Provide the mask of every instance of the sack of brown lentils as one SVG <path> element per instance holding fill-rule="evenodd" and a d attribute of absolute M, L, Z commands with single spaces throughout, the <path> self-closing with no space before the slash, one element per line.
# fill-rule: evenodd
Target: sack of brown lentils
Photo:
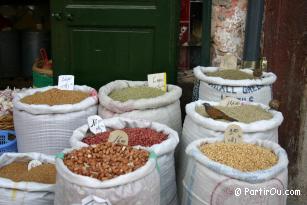
<path fill-rule="evenodd" d="M 109 202 L 105 204 L 124 205 L 134 205 L 138 204 L 159 205 L 160 201 L 160 184 L 158 171 L 156 167 L 156 156 L 151 154 L 147 151 L 142 149 L 136 149 L 128 146 L 108 142 L 100 144 L 73 150 L 73 149 L 63 151 L 65 157 L 56 159 L 57 177 L 55 196 L 55 205 L 68 205 L 75 204 L 81 205 L 89 197 L 96 197 Z"/>
<path fill-rule="evenodd" d="M 269 110 L 269 107 L 262 104 L 256 103 L 244 102 L 245 105 L 253 105 L 260 106 L 263 110 L 267 111 L 271 115 L 271 119 L 264 120 L 260 120 L 253 122 L 249 123 L 237 122 L 232 122 L 212 119 L 212 118 L 203 116 L 196 108 L 202 107 L 204 103 L 208 103 L 212 106 L 217 106 L 220 104 L 217 102 L 213 102 L 198 100 L 198 101 L 190 103 L 186 105 L 186 115 L 183 126 L 182 136 L 179 148 L 180 148 L 178 166 L 178 175 L 177 179 L 179 182 L 182 180 L 187 164 L 187 157 L 184 152 L 189 143 L 193 141 L 198 139 L 209 138 L 224 139 L 224 133 L 226 129 L 229 125 L 234 124 L 238 125 L 242 128 L 243 134 L 243 140 L 248 141 L 257 139 L 264 140 L 269 140 L 278 143 L 278 128 L 283 121 L 282 113 L 274 110 Z M 243 117 L 247 114 L 242 111 L 244 109 L 239 109 L 238 113 L 240 113 Z M 257 112 L 252 115 L 257 116 Z"/>
<path fill-rule="evenodd" d="M 51 171 L 48 167 L 48 172 L 44 169 L 38 170 L 39 168 L 35 171 L 35 177 L 31 174 L 25 175 L 27 174 L 22 173 L 21 166 L 19 166 L 14 169 L 14 167 L 6 168 L 6 170 L 2 170 L 7 166 L 17 162 L 21 162 L 34 160 L 38 160 L 43 163 L 55 164 L 55 158 L 50 156 L 38 153 L 5 153 L 0 156 L 0 159 L 0 204 L 3 205 L 18 205 L 22 204 L 29 205 L 53 205 L 54 201 L 54 193 L 55 185 L 47 182 L 53 179 L 49 179 L 53 173 L 54 183 L 55 181 L 55 167 L 52 174 Z M 18 182 L 11 179 L 8 177 L 14 178 L 19 178 Z M 44 173 L 48 179 L 42 178 Z M 1 176 L 6 175 L 8 178 L 5 178 L 1 177 Z M 41 172 L 41 177 L 36 175 Z M 43 183 L 33 182 L 37 180 Z M 5 172 L 10 171 L 10 174 Z M 44 172 L 41 171 L 45 170 Z M 23 181 L 28 180 L 30 181 Z"/>
<path fill-rule="evenodd" d="M 209 101 L 219 101 L 225 97 L 233 97 L 238 99 L 242 101 L 255 102 L 261 103 L 267 105 L 269 104 L 270 100 L 272 100 L 272 85 L 276 80 L 277 78 L 275 74 L 270 72 L 263 72 L 262 78 L 253 78 L 253 70 L 249 69 L 233 70 L 222 70 L 217 67 L 204 67 L 198 66 L 193 69 L 195 77 L 198 80 L 195 86 L 194 100 L 198 100 L 199 99 Z"/>
<path fill-rule="evenodd" d="M 70 140 L 71 146 L 75 148 L 85 147 L 90 146 L 85 142 L 90 142 L 94 144 L 107 141 L 111 130 L 123 130 L 128 134 L 129 140 L 128 142 L 130 146 L 141 147 L 149 151 L 153 151 L 157 156 L 157 163 L 159 167 L 161 193 L 160 198 L 160 205 L 177 205 L 177 195 L 175 171 L 174 152 L 179 140 L 177 132 L 164 125 L 155 122 L 151 122 L 144 120 L 135 120 L 124 118 L 116 117 L 114 118 L 104 119 L 103 123 L 106 127 L 108 131 L 95 136 L 91 136 L 88 134 L 89 126 L 85 125 L 75 130 Z"/>
<path fill-rule="evenodd" d="M 136 119 L 144 119 L 161 123 L 166 125 L 180 133 L 182 128 L 181 119 L 180 101 L 179 100 L 182 94 L 182 90 L 180 87 L 173 85 L 167 85 L 167 93 L 154 88 L 149 88 L 146 81 L 136 81 L 116 80 L 104 86 L 99 89 L 99 97 L 100 105 L 98 109 L 99 115 L 103 118 L 109 118 L 118 116 Z"/>
<path fill-rule="evenodd" d="M 186 152 L 189 158 L 188 166 L 182 183 L 183 189 L 182 204 L 196 205 L 219 204 L 227 205 L 242 204 L 256 205 L 260 204 L 267 205 L 286 205 L 287 196 L 282 194 L 287 189 L 288 173 L 288 160 L 287 155 L 284 149 L 274 142 L 263 140 L 257 140 L 251 141 L 247 144 L 223 143 L 216 139 L 207 138 L 194 141 L 187 147 Z"/>
<path fill-rule="evenodd" d="M 37 89 L 29 89 L 16 95 L 13 101 L 14 109 L 14 122 L 17 139 L 18 151 L 21 152 L 38 152 L 48 154 L 55 154 L 70 146 L 69 139 L 74 130 L 87 122 L 88 116 L 97 114 L 98 101 L 97 92 L 93 88 L 86 86 L 75 86 L 73 91 L 64 90 L 60 90 L 55 86 L 51 86 Z"/>

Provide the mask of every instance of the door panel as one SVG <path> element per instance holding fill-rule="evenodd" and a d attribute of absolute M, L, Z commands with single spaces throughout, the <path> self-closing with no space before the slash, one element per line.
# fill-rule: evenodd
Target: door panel
<path fill-rule="evenodd" d="M 178 18 L 178 1 L 152 0 L 105 0 L 87 1 L 77 0 L 55 1 L 51 0 L 51 9 L 53 14 L 61 13 L 62 19 L 52 18 L 52 37 L 55 68 L 55 74 L 74 74 L 76 77 L 76 83 L 90 85 L 98 88 L 107 83 L 117 79 L 140 80 L 147 80 L 147 74 L 158 72 L 167 72 L 169 83 L 175 83 L 176 75 L 176 58 Z"/>
<path fill-rule="evenodd" d="M 127 75 L 131 76 L 130 80 L 145 79 L 147 74 L 153 72 L 153 52 L 143 52 L 144 50 L 153 51 L 153 38 L 154 34 L 152 30 L 148 29 L 130 30 L 132 29 L 113 29 L 97 29 L 93 30 L 81 29 L 75 29 L 71 30 L 71 60 L 72 64 L 70 72 L 78 76 L 87 76 L 87 78 L 79 81 L 81 83 L 87 83 L 87 81 L 95 82 L 98 86 L 112 78 L 113 79 L 126 79 Z"/>

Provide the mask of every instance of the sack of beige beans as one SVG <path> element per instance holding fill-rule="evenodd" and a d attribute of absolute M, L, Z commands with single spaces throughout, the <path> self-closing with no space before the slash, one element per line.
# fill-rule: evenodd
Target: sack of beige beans
<path fill-rule="evenodd" d="M 99 115 L 103 118 L 109 118 L 118 116 L 136 119 L 143 119 L 158 122 L 166 125 L 180 133 L 182 128 L 181 121 L 180 98 L 182 94 L 182 90 L 180 87 L 173 85 L 167 85 L 167 91 L 163 93 L 148 87 L 147 81 L 136 81 L 116 80 L 104 86 L 99 89 L 99 98 L 100 104 L 98 110 Z"/>
<path fill-rule="evenodd" d="M 59 90 L 56 86 L 52 86 L 35 89 L 29 89 L 16 95 L 13 101 L 14 111 L 13 110 L 14 119 L 14 123 L 17 139 L 18 152 L 38 152 L 48 154 L 55 154 L 70 146 L 69 141 L 73 131 L 87 122 L 88 116 L 95 115 L 97 111 L 98 100 L 97 93 L 93 88 L 86 86 L 78 86 L 76 85 L 72 91 L 68 90 Z"/>
<path fill-rule="evenodd" d="M 238 99 L 242 101 L 255 102 L 261 103 L 267 105 L 272 99 L 272 85 L 276 80 L 277 78 L 275 74 L 270 72 L 263 72 L 262 78 L 253 78 L 253 70 L 249 69 L 241 69 L 236 71 L 230 70 L 223 70 L 222 73 L 216 73 L 222 70 L 217 67 L 204 67 L 198 66 L 193 69 L 195 76 L 197 80 L 194 88 L 193 99 L 197 100 L 199 99 L 209 101 L 219 101 L 226 97 L 233 97 Z M 242 72 L 233 74 L 228 72 Z"/>
<path fill-rule="evenodd" d="M 103 202 L 107 205 L 133 205 L 138 204 L 159 205 L 160 201 L 160 183 L 158 171 L 156 167 L 156 156 L 148 153 L 148 151 L 119 144 L 114 144 L 110 142 L 106 142 L 91 146 L 73 150 L 63 150 L 64 156 L 56 159 L 57 177 L 55 195 L 55 205 L 78 205 L 96 202 Z"/>
<path fill-rule="evenodd" d="M 165 125 L 159 123 L 142 120 L 135 120 L 124 118 L 118 117 L 106 119 L 102 121 L 108 131 L 114 130 L 118 130 L 126 128 L 148 128 L 157 132 L 162 133 L 168 137 L 159 144 L 155 144 L 149 147 L 144 147 L 137 145 L 136 146 L 145 149 L 149 151 L 153 151 L 157 156 L 157 163 L 159 168 L 160 180 L 160 205 L 177 205 L 177 197 L 176 180 L 175 169 L 174 152 L 179 140 L 177 132 L 171 129 Z M 85 125 L 75 130 L 70 140 L 72 148 L 78 148 L 85 147 L 90 146 L 82 141 L 85 137 L 90 136 L 87 133 L 89 129 L 89 125 Z M 152 137 L 150 136 L 143 136 L 146 137 Z M 132 146 L 135 146 L 134 143 Z"/>
<path fill-rule="evenodd" d="M 243 204 L 256 205 L 260 204 L 265 205 L 286 205 L 287 196 L 282 194 L 287 190 L 288 172 L 288 160 L 286 152 L 277 143 L 264 140 L 254 140 L 249 142 L 249 145 L 245 144 L 241 144 L 227 143 L 226 145 L 216 144 L 221 140 L 207 138 L 194 141 L 187 147 L 186 152 L 188 156 L 188 166 L 182 183 L 183 187 L 182 205 L 196 205 L 219 204 L 228 205 Z M 239 161 L 238 159 L 243 152 L 245 160 Z M 225 155 L 226 160 L 221 155 Z M 222 157 L 221 159 L 214 158 L 217 157 Z"/>
<path fill-rule="evenodd" d="M 213 107 L 220 108 L 220 102 L 213 102 L 198 100 L 198 101 L 190 103 L 186 105 L 186 115 L 183 126 L 182 135 L 179 146 L 180 152 L 179 151 L 178 172 L 178 184 L 182 179 L 186 169 L 187 157 L 184 152 L 188 144 L 195 140 L 205 138 L 209 138 L 224 139 L 224 134 L 228 126 L 232 124 L 239 125 L 242 129 L 244 142 L 257 139 L 262 140 L 269 140 L 278 143 L 278 128 L 283 121 L 283 117 L 282 113 L 271 109 L 263 104 L 247 102 L 240 102 L 243 104 L 239 107 L 226 108 L 232 112 L 228 113 L 234 118 L 238 117 L 239 122 L 233 122 L 224 120 L 214 119 L 206 115 L 204 104 L 205 102 Z M 245 123 L 250 121 L 257 120 L 255 122 Z M 264 120 L 259 120 L 262 118 L 267 118 Z M 234 112 L 235 108 L 237 112 Z M 245 122 L 240 122 L 241 120 Z"/>
<path fill-rule="evenodd" d="M 55 177 L 56 177 L 55 162 L 55 158 L 50 156 L 38 153 L 5 153 L 0 156 L 0 205 L 18 205 L 22 204 L 27 205 L 53 205 L 54 201 Z M 26 163 L 33 160 L 37 160 L 44 164 L 44 163 L 51 164 L 55 167 L 52 171 L 49 166 L 44 168 L 36 167 L 29 171 L 28 172 Z M 23 165 L 16 165 L 11 163 L 23 163 Z"/>

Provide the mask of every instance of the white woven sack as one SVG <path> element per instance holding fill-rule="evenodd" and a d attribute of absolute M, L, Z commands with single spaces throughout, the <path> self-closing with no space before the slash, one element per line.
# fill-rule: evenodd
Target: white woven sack
<path fill-rule="evenodd" d="M 147 81 L 134 81 L 118 80 L 110 83 L 100 88 L 99 93 L 99 97 L 100 105 L 98 110 L 98 114 L 103 118 L 109 118 L 117 116 L 135 119 L 143 119 L 158 122 L 166 125 L 180 133 L 182 128 L 181 119 L 180 101 L 179 100 L 182 94 L 182 90 L 180 87 L 173 85 L 167 85 L 168 92 L 161 96 L 154 98 L 149 99 L 129 100 L 125 102 L 121 102 L 112 100 L 108 95 L 114 90 L 128 87 L 141 86 L 147 86 Z"/>
<path fill-rule="evenodd" d="M 45 91 L 55 87 L 54 85 L 49 87 L 34 89 L 30 89 L 17 94 L 13 100 L 14 110 L 14 125 L 17 138 L 18 152 L 38 152 L 48 154 L 55 154 L 70 146 L 69 139 L 74 130 L 87 122 L 87 116 L 94 115 L 97 113 L 97 106 L 98 102 L 97 93 L 94 89 L 87 86 L 75 86 L 74 90 L 86 92 L 92 95 L 79 103 L 74 104 L 56 105 L 52 106 L 46 105 L 31 105 L 20 102 L 20 99 L 26 96 L 31 95 L 39 91 Z"/>
<path fill-rule="evenodd" d="M 211 138 L 224 139 L 224 133 L 226 129 L 230 124 L 234 124 L 238 125 L 242 128 L 243 134 L 243 140 L 248 141 L 257 139 L 264 140 L 269 140 L 278 143 L 278 128 L 281 124 L 283 120 L 282 113 L 274 110 L 269 110 L 269 112 L 273 114 L 273 118 L 269 120 L 263 120 L 247 124 L 238 122 L 225 122 L 217 120 L 207 117 L 201 115 L 195 111 L 196 106 L 198 106 L 206 102 L 212 105 L 218 105 L 218 102 L 213 102 L 198 100 L 198 101 L 190 103 L 186 105 L 186 117 L 184 121 L 181 141 L 180 142 L 180 147 L 178 169 L 178 176 L 177 178 L 179 182 L 182 180 L 187 164 L 187 157 L 184 152 L 184 151 L 188 144 L 195 140 L 205 138 Z M 268 109 L 268 107 L 264 105 L 258 103 L 254 103 L 246 102 L 246 104 L 260 105 L 263 109 Z M 179 192 L 181 193 L 181 189 Z"/>
<path fill-rule="evenodd" d="M 216 67 L 204 67 L 198 66 L 193 69 L 196 79 L 199 80 L 198 85 L 196 85 L 200 87 L 196 90 L 196 95 L 199 95 L 193 98 L 198 99 L 209 101 L 219 101 L 225 97 L 234 97 L 242 101 L 256 102 L 268 105 L 272 97 L 272 84 L 276 81 L 277 77 L 274 73 L 270 73 L 264 72 L 262 79 L 233 80 L 225 79 L 218 77 L 211 77 L 206 75 L 205 73 L 217 71 L 220 69 Z M 251 74 L 254 72 L 249 69 L 241 69 L 241 71 Z"/>
<path fill-rule="evenodd" d="M 110 201 L 112 205 L 159 205 L 160 199 L 160 188 L 159 175 L 156 166 L 156 158 L 149 158 L 148 162 L 143 167 L 139 168 L 133 172 L 123 175 L 117 177 L 109 180 L 103 181 L 94 178 L 78 175 L 70 171 L 64 164 L 62 159 L 56 158 L 57 178 L 55 194 L 55 205 L 81 205 L 82 200 L 88 196 L 91 195 Z M 69 151 L 65 151 L 67 154 Z"/>
<path fill-rule="evenodd" d="M 199 146 L 204 143 L 213 143 L 221 140 L 207 138 L 194 141 L 187 147 L 186 152 L 189 158 L 188 167 L 183 182 L 184 191 L 182 201 L 183 205 L 238 205 L 242 204 L 255 205 L 286 205 L 287 195 L 279 195 L 279 193 L 283 193 L 287 189 L 288 173 L 287 169 L 288 163 L 287 153 L 276 143 L 264 140 L 254 140 L 249 143 L 256 144 L 271 149 L 278 157 L 278 163 L 269 169 L 252 172 L 243 172 L 228 166 L 212 161 L 199 151 Z M 258 192 L 262 189 L 262 193 Z M 263 193 L 267 190 L 266 194 Z"/>
<path fill-rule="evenodd" d="M 15 182 L 9 179 L 3 178 L 0 177 L 0 205 L 21 205 L 19 204 L 28 205 L 53 205 L 54 201 L 54 192 L 55 184 L 47 184 L 32 182 Z M 35 159 L 45 163 L 53 163 L 54 165 L 55 161 L 54 157 L 38 153 L 5 153 L 0 156 L 0 168 L 9 164 L 15 161 L 22 161 Z"/>
<path fill-rule="evenodd" d="M 177 204 L 177 195 L 175 171 L 174 154 L 175 149 L 179 141 L 178 133 L 163 124 L 142 120 L 134 120 L 125 118 L 116 118 L 104 119 L 103 122 L 108 130 L 111 129 L 136 128 L 150 128 L 158 132 L 162 132 L 167 135 L 168 135 L 168 139 L 159 144 L 154 145 L 150 147 L 141 147 L 149 151 L 153 151 L 157 156 L 157 161 L 159 169 L 160 179 L 160 187 L 161 191 L 160 200 L 160 205 L 173 205 Z M 81 141 L 85 137 L 88 130 L 88 125 L 85 125 L 75 130 L 70 140 L 72 148 L 77 148 L 86 147 L 89 146 Z"/>

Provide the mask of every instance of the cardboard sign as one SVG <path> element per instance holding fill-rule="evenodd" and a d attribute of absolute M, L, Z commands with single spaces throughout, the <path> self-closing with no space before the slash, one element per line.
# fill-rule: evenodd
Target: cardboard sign
<path fill-rule="evenodd" d="M 92 115 L 94 116 L 89 116 L 87 120 L 88 121 L 88 125 L 90 130 L 93 134 L 97 134 L 103 132 L 107 131 L 106 130 L 106 128 L 101 117 L 97 115 Z"/>
<path fill-rule="evenodd" d="M 32 168 L 42 165 L 42 164 L 43 163 L 38 160 L 31 160 L 28 164 L 28 170 L 29 172 Z"/>
<path fill-rule="evenodd" d="M 233 70 L 237 69 L 237 57 L 232 54 L 228 53 L 222 57 L 221 60 L 220 68 L 223 69 L 233 69 Z"/>
<path fill-rule="evenodd" d="M 65 90 L 73 90 L 74 88 L 74 76 L 72 75 L 62 75 L 58 76 L 58 89 Z"/>
<path fill-rule="evenodd" d="M 235 124 L 232 124 L 228 126 L 225 131 L 224 135 L 224 139 L 225 143 L 242 143 L 243 141 L 243 132 L 241 127 Z"/>
<path fill-rule="evenodd" d="M 167 91 L 167 78 L 166 73 L 159 73 L 155 74 L 149 74 L 148 77 L 148 86 L 151 87 L 158 88 L 164 91 Z"/>
<path fill-rule="evenodd" d="M 85 197 L 87 198 L 82 199 L 82 205 L 112 205 L 110 201 L 96 196 L 91 195 L 89 196 Z"/>
<path fill-rule="evenodd" d="M 235 98 L 231 97 L 228 97 L 224 98 L 224 99 L 220 101 L 219 105 L 221 106 L 230 107 L 239 106 L 241 105 L 241 101 Z"/>
<path fill-rule="evenodd" d="M 117 144 L 128 145 L 128 141 L 129 139 L 127 133 L 123 132 L 125 131 L 119 130 L 114 130 L 116 131 L 112 131 L 109 136 L 108 141 L 109 142 L 115 143 Z"/>

